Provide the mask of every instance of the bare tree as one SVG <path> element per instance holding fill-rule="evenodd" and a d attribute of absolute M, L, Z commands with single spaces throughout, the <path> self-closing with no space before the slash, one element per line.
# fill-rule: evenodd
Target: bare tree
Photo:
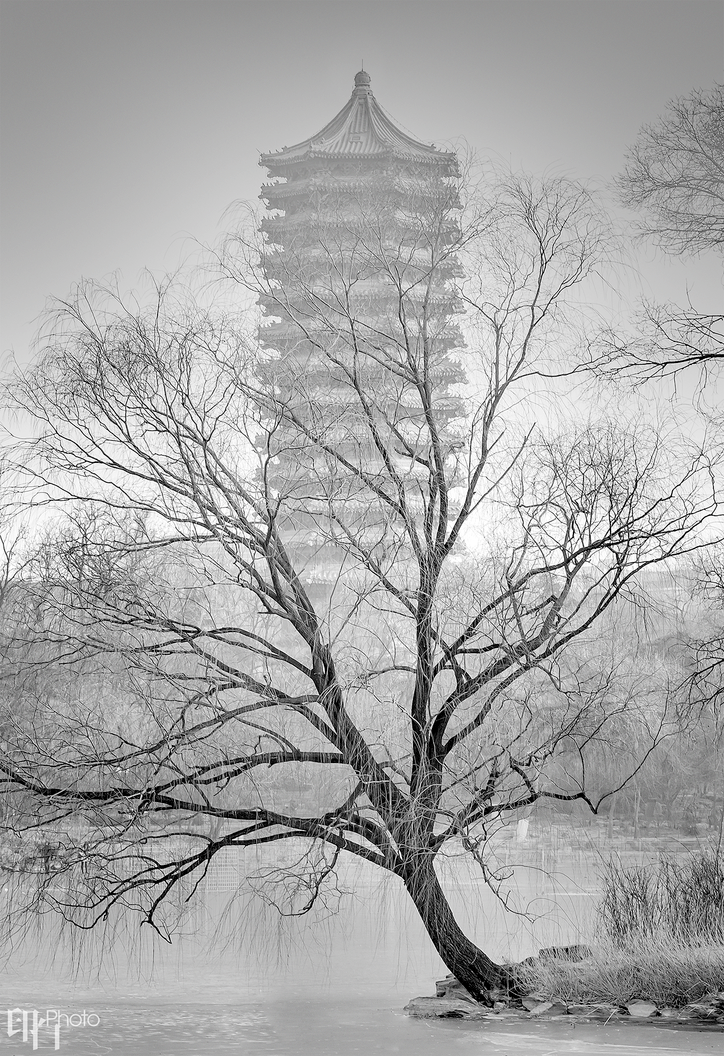
<path fill-rule="evenodd" d="M 724 248 L 724 85 L 717 84 L 710 91 L 696 90 L 688 96 L 671 102 L 665 115 L 655 124 L 643 126 L 636 144 L 629 151 L 619 185 L 624 204 L 647 210 L 642 232 L 668 252 L 698 254 L 712 248 Z"/>
<path fill-rule="evenodd" d="M 644 211 L 639 233 L 669 253 L 698 255 L 709 252 L 721 254 L 724 249 L 724 86 L 716 85 L 709 91 L 698 90 L 670 104 L 666 114 L 656 124 L 644 126 L 627 156 L 625 168 L 618 181 L 621 200 L 627 205 Z M 721 310 L 701 311 L 691 303 L 684 308 L 671 304 L 645 303 L 637 323 L 640 337 L 634 341 L 609 334 L 606 358 L 613 369 L 641 381 L 653 378 L 675 377 L 683 371 L 700 370 L 702 384 L 707 382 L 710 369 L 716 370 L 724 358 L 724 314 Z"/>
<path fill-rule="evenodd" d="M 124 910 L 163 930 L 174 891 L 193 894 L 217 856 L 264 848 L 269 856 L 264 876 L 288 911 L 306 912 L 332 883 L 340 856 L 364 859 L 400 878 L 443 961 L 477 999 L 489 1002 L 507 973 L 460 930 L 435 871 L 435 858 L 449 852 L 471 854 L 491 882 L 485 843 L 497 826 L 539 800 L 580 801 L 595 811 L 610 789 L 588 788 L 588 760 L 632 723 L 644 757 L 668 731 L 668 714 L 644 675 L 622 667 L 599 629 L 630 601 L 645 570 L 695 547 L 716 503 L 707 460 L 700 455 L 677 472 L 677 454 L 654 435 L 620 421 L 538 428 L 542 366 L 576 369 L 576 331 L 566 327 L 565 301 L 595 269 L 602 230 L 592 201 L 575 183 L 510 180 L 496 191 L 471 227 L 422 224 L 414 253 L 407 240 L 391 245 L 389 219 L 352 239 L 320 235 L 323 280 L 292 268 L 286 281 L 249 271 L 225 250 L 226 281 L 265 285 L 266 304 L 300 335 L 294 359 L 279 359 L 269 335 L 260 347 L 243 336 L 237 320 L 195 308 L 171 287 L 160 287 L 149 311 L 90 284 L 59 306 L 42 360 L 13 384 L 12 399 L 34 418 L 36 434 L 25 453 L 35 500 L 57 511 L 27 594 L 33 615 L 22 623 L 45 664 L 66 675 L 28 689 L 3 743 L 1 788 L 16 833 L 48 830 L 54 841 L 52 876 L 26 864 L 14 903 L 47 908 L 84 927 Z M 438 305 L 450 296 L 468 309 L 467 345 L 458 349 L 466 370 L 450 388 L 450 317 Z M 322 592 L 308 554 L 316 547 L 332 575 Z M 363 277 L 373 273 L 379 310 L 373 318 L 365 305 Z M 467 280 L 455 262 L 465 254 Z"/>
<path fill-rule="evenodd" d="M 629 155 L 619 185 L 624 204 L 645 210 L 640 232 L 670 253 L 715 254 L 715 266 L 720 267 L 724 240 L 724 86 L 717 84 L 709 91 L 699 90 L 671 103 L 666 114 L 657 124 L 644 127 Z M 709 443 L 719 446 L 721 431 L 721 419 L 716 392 L 720 366 L 724 360 L 724 313 L 719 309 L 703 312 L 690 302 L 685 308 L 672 304 L 645 303 L 637 321 L 639 337 L 633 341 L 610 333 L 605 341 L 607 369 L 641 381 L 669 378 L 676 381 L 682 373 L 696 378 L 699 394 L 714 398 L 704 410 L 712 425 Z M 697 565 L 696 592 L 709 607 L 707 619 L 686 636 L 687 669 L 683 695 L 700 715 L 702 708 L 717 707 L 721 696 L 720 659 L 722 642 L 721 621 L 722 578 L 720 549 L 714 549 Z"/>

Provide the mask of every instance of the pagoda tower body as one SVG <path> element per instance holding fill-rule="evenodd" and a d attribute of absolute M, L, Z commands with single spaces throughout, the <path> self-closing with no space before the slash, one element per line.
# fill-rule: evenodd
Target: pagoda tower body
<path fill-rule="evenodd" d="M 373 96 L 368 73 L 360 71 L 348 104 L 317 134 L 293 146 L 260 157 L 271 178 L 260 193 L 269 213 L 263 220 L 261 308 L 267 316 L 258 333 L 268 356 L 266 368 L 285 411 L 275 432 L 275 482 L 279 495 L 283 536 L 307 582 L 329 590 L 343 572 L 344 557 L 361 542 L 366 553 L 391 547 L 389 513 L 362 480 L 383 482 L 394 464 L 414 491 L 415 461 L 409 454 L 419 441 L 422 416 L 419 386 L 408 372 L 412 359 L 425 360 L 425 377 L 434 384 L 435 409 L 442 422 L 453 422 L 461 405 L 451 388 L 466 379 L 459 362 L 462 339 L 454 318 L 460 309 L 452 283 L 461 270 L 454 252 L 459 240 L 458 164 L 455 154 L 421 143 L 396 127 Z"/>

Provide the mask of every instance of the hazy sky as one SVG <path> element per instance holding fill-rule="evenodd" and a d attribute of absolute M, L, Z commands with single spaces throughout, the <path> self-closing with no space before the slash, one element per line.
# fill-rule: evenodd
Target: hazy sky
<path fill-rule="evenodd" d="M 377 98 L 398 123 L 422 140 L 458 147 L 462 138 L 480 154 L 493 154 L 537 172 L 548 168 L 605 181 L 616 173 L 641 124 L 656 119 L 670 98 L 722 79 L 724 63 L 724 4 L 719 0 L 472 0 L 391 0 L 376 2 L 343 0 L 2 0 L 2 218 L 2 322 L 0 354 L 11 348 L 24 360 L 47 296 L 65 294 L 79 277 L 103 277 L 120 269 L 124 285 L 133 286 L 143 268 L 172 269 L 188 249 L 188 236 L 211 242 L 221 234 L 224 209 L 235 199 L 256 199 L 265 172 L 258 167 L 258 152 L 279 149 L 317 132 L 346 103 L 363 60 Z"/>

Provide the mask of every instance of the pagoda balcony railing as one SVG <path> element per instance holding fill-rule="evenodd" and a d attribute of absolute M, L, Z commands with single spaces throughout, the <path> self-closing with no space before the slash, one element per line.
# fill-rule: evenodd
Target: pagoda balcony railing
<path fill-rule="evenodd" d="M 399 300 L 400 292 L 388 274 L 380 270 L 371 275 L 369 271 L 357 277 L 354 273 L 343 282 L 329 272 L 324 273 L 317 269 L 304 276 L 288 275 L 269 269 L 267 273 L 268 286 L 259 293 L 259 303 L 264 305 L 273 304 L 302 307 L 310 304 L 310 296 L 322 299 L 336 298 L 346 301 L 349 295 L 356 301 Z M 399 281 L 403 289 L 402 297 L 419 301 L 434 299 L 435 303 L 460 301 L 459 289 L 448 279 L 437 274 L 426 267 L 409 265 L 406 272 L 401 272 Z"/>
<path fill-rule="evenodd" d="M 260 164 L 268 170 L 270 176 L 281 175 L 294 171 L 318 170 L 321 164 L 342 165 L 353 171 L 353 165 L 368 164 L 377 164 L 380 172 L 390 171 L 393 166 L 414 171 L 429 171 L 436 176 L 441 174 L 446 177 L 456 178 L 460 175 L 456 160 L 452 154 L 443 154 L 423 156 L 415 155 L 389 148 L 390 149 L 356 153 L 352 163 L 347 152 L 343 151 L 308 150 L 305 154 L 294 157 L 282 157 L 271 155 L 261 155 Z"/>
<path fill-rule="evenodd" d="M 432 169 L 428 159 L 396 156 L 392 154 L 342 156 L 330 153 L 325 159 L 318 155 L 310 159 L 309 155 L 281 159 L 273 154 L 262 155 L 260 166 L 267 169 L 270 179 L 282 174 L 276 170 L 284 170 L 283 174 L 291 180 L 304 179 L 307 173 L 318 175 L 362 176 L 366 178 L 372 175 L 383 178 L 459 179 L 459 170 L 451 155 L 447 155 L 447 164 L 442 166 L 434 162 Z M 442 172 L 440 168 L 447 168 L 448 172 Z"/>
<path fill-rule="evenodd" d="M 434 309 L 437 316 L 459 314 L 464 308 L 464 303 L 457 290 L 442 283 L 431 285 L 427 275 L 417 276 L 412 273 L 403 277 L 404 286 L 401 294 L 391 281 L 351 279 L 347 284 L 331 284 L 318 275 L 307 283 L 294 283 L 292 279 L 287 283 L 261 292 L 257 302 L 271 314 L 295 312 L 315 317 L 328 306 L 330 310 L 342 306 L 352 312 L 356 308 L 369 308 L 397 306 L 401 299 L 407 307 L 422 311 L 426 305 Z M 385 317 L 384 310 L 371 312 L 370 319 L 381 319 Z"/>
<path fill-rule="evenodd" d="M 379 271 L 372 276 L 356 278 L 353 274 L 346 282 L 339 281 L 333 275 L 310 275 L 308 279 L 291 276 L 287 282 L 273 278 L 274 284 L 259 293 L 259 304 L 273 303 L 301 307 L 309 303 L 309 297 L 351 299 L 358 301 L 373 302 L 382 298 L 387 299 L 392 296 L 396 301 L 401 296 L 397 286 L 386 273 Z M 406 301 L 414 300 L 420 302 L 433 300 L 437 303 L 459 301 L 461 297 L 456 287 L 444 281 L 432 281 L 435 277 L 426 268 L 410 266 L 408 273 L 401 273 L 400 280 L 402 295 Z"/>
<path fill-rule="evenodd" d="M 258 299 L 258 304 L 268 315 L 293 322 L 298 319 L 301 323 L 319 318 L 320 312 L 329 313 L 328 322 L 341 317 L 372 326 L 384 326 L 389 317 L 384 309 L 395 309 L 393 321 L 397 324 L 397 309 L 401 300 L 400 296 L 390 285 L 377 291 L 364 292 L 355 290 L 347 304 L 344 290 L 333 291 L 321 288 L 309 290 L 309 298 L 295 300 L 291 297 L 283 300 L 272 295 L 262 294 Z M 465 305 L 461 298 L 452 296 L 448 293 L 418 293 L 413 290 L 403 294 L 402 301 L 410 323 L 421 325 L 423 318 L 426 323 L 465 313 Z"/>
<path fill-rule="evenodd" d="M 390 193 L 383 202 L 376 197 L 331 191 L 323 193 L 319 191 L 295 195 L 283 195 L 270 194 L 263 197 L 273 203 L 266 207 L 271 211 L 278 211 L 289 221 L 303 217 L 311 225 L 321 225 L 338 216 L 344 218 L 363 217 L 369 226 L 374 227 L 377 223 L 386 224 L 390 213 L 397 220 L 419 225 L 438 227 L 442 224 L 451 225 L 459 222 L 456 215 L 458 211 L 451 206 L 441 207 L 438 196 L 429 196 L 425 199 L 420 198 L 411 203 L 409 197 L 400 192 Z"/>
<path fill-rule="evenodd" d="M 276 254 L 287 264 L 287 275 L 291 268 L 308 266 L 318 261 L 329 268 L 334 261 L 335 267 L 350 263 L 356 258 L 364 259 L 369 266 L 380 260 L 380 252 L 389 261 L 402 263 L 421 254 L 427 256 L 433 249 L 440 258 L 435 266 L 442 269 L 446 259 L 442 256 L 457 253 L 458 233 L 454 231 L 437 234 L 434 240 L 430 240 L 416 228 L 385 225 L 383 238 L 363 224 L 355 225 L 346 222 L 314 229 L 303 223 L 293 226 L 286 220 L 270 220 L 262 221 L 261 228 L 267 249 L 261 255 L 262 263 L 269 256 L 273 259 Z"/>
<path fill-rule="evenodd" d="M 286 400 L 291 399 L 294 406 L 300 408 L 307 404 L 338 408 L 340 414 L 353 415 L 358 411 L 359 401 L 350 399 L 354 389 L 347 383 L 343 383 L 318 366 L 300 361 L 294 364 L 264 371 L 265 378 L 274 385 L 276 398 Z M 436 403 L 454 395 L 448 391 L 451 386 L 467 384 L 467 377 L 463 369 L 455 363 L 437 363 L 428 367 L 425 373 L 426 379 L 434 386 Z M 364 387 L 374 394 L 373 404 L 382 407 L 390 407 L 401 401 L 406 406 L 406 397 L 402 397 L 396 392 L 389 393 L 386 399 L 384 389 L 389 386 L 390 376 L 381 366 L 376 372 L 366 370 L 364 376 Z M 297 383 L 300 378 L 304 387 L 301 393 Z"/>
<path fill-rule="evenodd" d="M 362 213 L 351 213 L 345 216 L 326 215 L 320 218 L 304 213 L 263 218 L 260 226 L 262 231 L 268 233 L 300 231 L 307 235 L 305 242 L 319 242 L 321 235 L 347 231 L 352 232 L 374 233 L 376 229 L 370 224 L 369 217 Z M 397 246 L 399 237 L 412 234 L 416 236 L 403 242 L 403 248 L 413 248 L 419 244 L 421 248 L 431 244 L 446 245 L 451 241 L 460 237 L 461 228 L 457 221 L 451 220 L 443 225 L 436 225 L 436 236 L 433 243 L 419 234 L 424 217 L 418 217 L 412 212 L 407 215 L 392 218 L 380 217 L 380 222 L 387 237 Z"/>
<path fill-rule="evenodd" d="M 295 345 L 304 339 L 300 333 L 302 320 L 298 323 L 283 321 L 266 321 L 259 329 L 259 339 L 265 342 L 271 338 L 285 338 L 292 341 Z M 315 342 L 323 343 L 342 336 L 345 332 L 342 327 L 333 327 L 329 320 L 325 326 L 312 327 L 314 317 L 310 315 L 303 320 L 305 328 Z M 438 346 L 444 341 L 448 347 L 451 339 L 458 347 L 464 344 L 460 328 L 453 324 L 439 327 L 434 334 L 434 339 Z M 385 333 L 374 333 L 375 342 L 385 341 Z M 374 320 L 370 319 L 368 323 L 370 330 L 374 331 Z M 356 322 L 363 326 L 366 319 L 360 318 Z M 395 342 L 395 335 L 390 333 L 390 342 Z M 359 338 L 364 339 L 366 335 L 362 333 Z"/>
<path fill-rule="evenodd" d="M 279 255 L 262 260 L 266 282 L 258 287 L 260 296 L 273 297 L 277 290 L 286 298 L 304 296 L 317 289 L 346 296 L 348 291 L 354 294 L 375 294 L 379 291 L 397 290 L 398 280 L 404 293 L 424 291 L 436 295 L 459 295 L 458 278 L 462 276 L 460 266 L 453 259 L 431 264 L 425 257 L 422 249 L 412 258 L 390 258 L 383 264 L 381 258 L 365 258 L 350 262 L 343 253 L 332 255 L 324 246 L 316 243 L 315 252 L 302 255 L 296 245 L 292 251 L 280 247 Z M 399 277 L 394 275 L 392 268 L 397 262 Z"/>
<path fill-rule="evenodd" d="M 379 385 L 388 377 L 387 366 L 381 361 L 384 356 L 387 362 L 401 368 L 407 360 L 408 352 L 404 347 L 390 340 L 388 347 L 383 350 L 376 341 L 375 345 L 362 341 L 354 347 L 349 341 L 335 342 L 327 354 L 320 348 L 309 346 L 306 342 L 303 348 L 296 346 L 287 350 L 285 355 L 268 359 L 260 368 L 262 375 L 270 377 L 303 376 L 308 383 L 316 382 L 328 388 L 336 384 L 343 387 L 349 386 L 346 377 L 341 374 L 336 362 L 351 364 L 354 358 L 367 383 L 371 385 Z M 463 345 L 456 350 L 429 343 L 426 349 L 410 350 L 422 362 L 423 355 L 427 355 L 427 370 L 430 376 L 465 377 L 465 369 L 462 362 L 465 352 Z"/>
<path fill-rule="evenodd" d="M 317 266 L 320 274 L 329 274 L 330 266 L 329 250 L 325 243 L 318 238 L 284 245 L 280 243 L 266 243 L 260 257 L 260 262 L 269 280 L 278 279 L 283 282 L 293 279 L 295 270 Z M 441 276 L 441 281 L 450 276 L 462 277 L 465 273 L 456 255 L 452 253 L 434 263 L 434 271 Z M 425 254 L 429 253 L 429 246 L 413 240 L 402 245 L 397 252 L 401 262 L 403 249 L 406 262 L 411 252 L 416 250 Z M 419 267 L 414 255 L 409 265 Z M 304 250 L 303 255 L 298 252 L 299 248 Z"/>
<path fill-rule="evenodd" d="M 295 221 L 285 218 L 265 218 L 259 227 L 270 250 L 262 252 L 262 261 L 268 255 L 278 254 L 291 264 L 307 265 L 317 260 L 338 263 L 350 263 L 362 254 L 369 264 L 380 258 L 378 253 L 383 252 L 388 260 L 403 262 L 420 254 L 427 256 L 433 250 L 439 256 L 438 267 L 442 267 L 445 262 L 442 253 L 449 255 L 456 252 L 460 231 L 452 228 L 442 231 L 438 229 L 431 240 L 418 226 L 387 223 L 378 231 L 374 231 L 363 219 L 358 222 L 343 220 L 313 227 L 305 220 Z"/>
<path fill-rule="evenodd" d="M 299 199 L 309 203 L 319 199 L 323 201 L 335 195 L 339 195 L 341 199 L 354 195 L 374 196 L 369 192 L 376 192 L 376 199 L 410 201 L 411 195 L 415 201 L 434 202 L 446 202 L 450 209 L 460 209 L 462 204 L 458 194 L 445 184 L 431 184 L 427 181 L 417 180 L 413 185 L 394 183 L 376 190 L 374 180 L 350 179 L 335 177 L 324 179 L 313 177 L 306 181 L 283 182 L 263 184 L 258 197 L 262 200 L 280 200 L 287 201 Z"/>

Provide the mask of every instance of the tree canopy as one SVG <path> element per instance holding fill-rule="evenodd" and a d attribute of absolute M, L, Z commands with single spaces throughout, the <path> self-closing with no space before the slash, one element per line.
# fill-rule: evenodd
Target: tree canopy
<path fill-rule="evenodd" d="M 389 220 L 319 239 L 324 280 L 293 269 L 285 282 L 247 266 L 243 234 L 229 240 L 221 260 L 223 282 L 255 290 L 299 332 L 295 358 L 282 358 L 241 318 L 196 306 L 186 292 L 161 284 L 147 308 L 91 283 L 56 307 L 42 356 L 10 389 L 14 405 L 33 417 L 35 433 L 16 458 L 36 508 L 51 510 L 30 574 L 15 588 L 5 636 L 16 682 L 4 704 L 0 794 L 15 833 L 47 833 L 47 843 L 24 859 L 15 904 L 49 908 L 84 928 L 124 910 L 164 931 L 172 892 L 199 885 L 217 857 L 264 846 L 272 856 L 265 876 L 289 911 L 304 912 L 322 895 L 341 855 L 357 856 L 394 874 L 407 889 L 441 957 L 472 994 L 486 1001 L 506 974 L 460 930 L 440 885 L 434 859 L 447 851 L 472 855 L 494 885 L 484 850 L 494 828 L 538 800 L 581 802 L 594 812 L 672 728 L 665 692 L 645 666 L 612 646 L 616 634 L 632 636 L 631 614 L 656 566 L 697 548 L 717 501 L 707 457 L 688 456 L 637 423 L 540 414 L 541 380 L 554 367 L 561 386 L 585 353 L 565 307 L 597 265 L 604 229 L 590 196 L 573 181 L 512 178 L 492 188 L 469 224 L 422 224 L 416 246 L 391 242 Z M 596 787 L 591 775 L 601 744 L 637 744 L 636 760 L 607 787 Z M 454 299 L 466 328 L 455 389 L 448 384 L 449 329 L 440 325 L 440 299 Z M 372 322 L 362 293 L 370 273 L 390 310 Z"/>

